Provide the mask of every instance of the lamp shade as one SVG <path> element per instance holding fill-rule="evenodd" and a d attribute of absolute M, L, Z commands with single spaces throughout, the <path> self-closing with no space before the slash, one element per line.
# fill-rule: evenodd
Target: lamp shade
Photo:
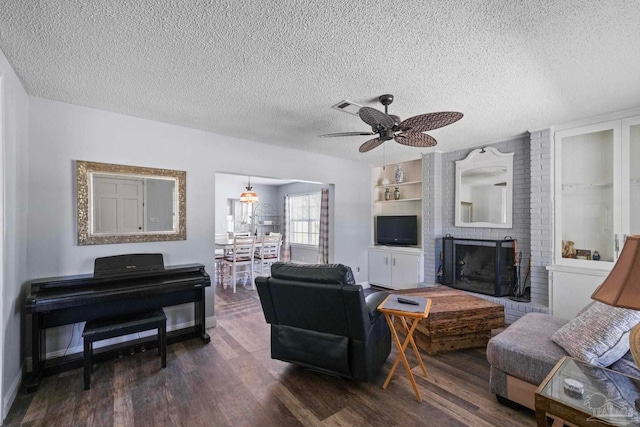
<path fill-rule="evenodd" d="M 248 177 L 248 184 L 245 188 L 247 190 L 243 192 L 240 197 L 240 201 L 243 203 L 258 203 L 259 201 L 258 195 L 254 192 L 252 191 L 252 187 L 250 181 L 250 177 Z"/>
<path fill-rule="evenodd" d="M 630 235 L 626 239 L 623 249 L 618 259 L 613 268 L 605 280 L 596 290 L 590 298 L 607 304 L 611 306 L 634 309 L 640 309 L 640 235 Z"/>
<path fill-rule="evenodd" d="M 259 199 L 257 194 L 252 191 L 248 191 L 252 188 L 248 186 L 247 191 L 246 191 L 242 193 L 240 197 L 240 201 L 244 203 L 258 203 Z"/>

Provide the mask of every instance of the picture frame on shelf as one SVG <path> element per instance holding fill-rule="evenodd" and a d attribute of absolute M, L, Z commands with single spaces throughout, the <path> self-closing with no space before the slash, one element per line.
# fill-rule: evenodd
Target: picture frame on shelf
<path fill-rule="evenodd" d="M 591 250 L 581 249 L 576 249 L 576 258 L 578 259 L 587 260 L 591 260 Z"/>

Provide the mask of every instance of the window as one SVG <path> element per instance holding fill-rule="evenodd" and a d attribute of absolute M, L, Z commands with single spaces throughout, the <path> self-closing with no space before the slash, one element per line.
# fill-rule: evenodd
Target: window
<path fill-rule="evenodd" d="M 293 244 L 318 245 L 319 239 L 320 208 L 321 204 L 321 193 L 316 193 L 299 196 L 290 196 L 290 242 Z"/>

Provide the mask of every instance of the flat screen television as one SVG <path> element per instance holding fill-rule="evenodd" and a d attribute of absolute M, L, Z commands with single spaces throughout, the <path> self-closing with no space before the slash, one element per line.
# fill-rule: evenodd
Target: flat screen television
<path fill-rule="evenodd" d="M 413 215 L 405 216 L 376 216 L 376 243 L 380 245 L 386 245 L 409 246 L 418 244 L 418 237 L 417 216 Z"/>

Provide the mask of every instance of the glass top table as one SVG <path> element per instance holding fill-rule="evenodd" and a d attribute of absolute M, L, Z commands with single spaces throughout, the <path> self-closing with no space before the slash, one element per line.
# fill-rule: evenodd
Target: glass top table
<path fill-rule="evenodd" d="M 547 426 L 547 414 L 557 417 L 580 426 L 640 426 L 640 413 L 635 406 L 635 400 L 640 398 L 640 380 L 609 369 L 588 364 L 569 357 L 563 357 L 536 390 L 535 401 L 536 417 L 538 426 Z"/>

